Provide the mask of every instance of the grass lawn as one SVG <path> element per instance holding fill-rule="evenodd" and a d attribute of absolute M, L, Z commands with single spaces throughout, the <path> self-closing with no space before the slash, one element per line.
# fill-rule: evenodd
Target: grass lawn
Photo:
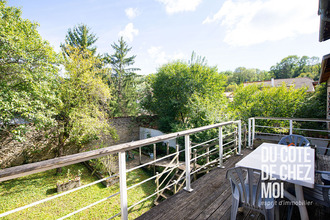
<path fill-rule="evenodd" d="M 56 170 L 51 170 L 0 183 L 0 213 L 8 211 L 57 194 L 56 189 L 56 185 L 57 181 L 61 181 L 66 178 L 67 171 L 69 168 L 71 173 L 76 175 L 80 169 L 82 185 L 90 183 L 97 180 L 85 166 L 81 164 L 75 164 L 63 168 L 62 174 L 56 176 Z M 77 191 L 55 199 L 7 216 L 3 219 L 56 219 L 88 205 L 99 200 L 107 197 L 119 191 L 119 183 L 107 188 L 101 183 L 97 184 Z M 120 194 L 70 217 L 69 219 L 106 219 L 120 212 Z M 143 184 L 128 191 L 128 206 L 132 205 L 138 201 L 154 193 L 156 187 L 154 181 L 152 180 Z M 139 169 L 129 173 L 127 176 L 127 185 L 131 186 L 151 176 L 146 171 Z M 129 219 L 134 219 L 151 208 L 154 200 L 150 199 L 134 207 L 129 213 Z"/>

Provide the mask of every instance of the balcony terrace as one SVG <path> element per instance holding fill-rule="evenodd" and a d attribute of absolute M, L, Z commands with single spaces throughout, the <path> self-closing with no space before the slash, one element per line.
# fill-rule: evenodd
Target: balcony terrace
<path fill-rule="evenodd" d="M 304 119 L 250 118 L 247 129 L 242 129 L 241 121 L 231 121 L 164 135 L 133 142 L 108 147 L 96 150 L 62 157 L 40 162 L 0 170 L 0 182 L 73 164 L 113 154 L 118 154 L 119 173 L 114 176 L 119 176 L 119 191 L 112 195 L 105 195 L 105 198 L 82 208 L 75 208 L 74 212 L 61 216 L 61 220 L 72 216 L 105 201 L 110 200 L 115 196 L 120 194 L 120 212 L 113 211 L 111 218 L 132 219 L 130 212 L 136 206 L 150 199 L 157 205 L 137 218 L 140 219 L 230 219 L 231 201 L 231 191 L 229 182 L 226 178 L 226 171 L 252 152 L 252 148 L 260 144 L 264 138 L 268 142 L 278 142 L 278 138 L 286 134 L 306 132 L 313 135 L 309 139 L 320 148 L 319 153 L 328 153 L 326 149 L 329 139 L 313 134 L 328 134 L 328 129 L 307 128 L 307 126 L 326 128 L 327 120 Z M 27 209 L 93 185 L 114 177 L 111 176 L 53 196 L 0 213 L 0 217 L 6 216 L 10 219 L 11 214 Z M 156 191 L 139 201 L 130 201 L 128 191 L 152 180 L 156 185 Z M 134 170 L 154 167 L 154 175 L 133 185 L 127 185 L 126 175 Z M 156 155 L 158 145 L 155 143 L 176 139 L 178 144 L 174 153 L 170 153 L 167 146 L 167 152 L 165 156 Z M 326 219 L 327 210 L 320 206 L 315 204 L 307 207 L 309 219 Z M 264 216 L 256 212 L 243 209 L 238 216 L 238 219 L 264 219 Z M 139 154 L 139 162 L 133 167 L 127 164 L 126 156 L 128 152 L 135 149 Z M 154 157 L 145 161 L 141 160 L 141 150 L 144 145 L 153 147 Z M 281 219 L 286 219 L 287 211 L 287 206 L 280 206 Z M 294 207 L 292 219 L 299 219 L 299 210 Z M 195 143 L 198 138 L 205 138 Z M 313 124 L 305 124 L 309 121 Z"/>

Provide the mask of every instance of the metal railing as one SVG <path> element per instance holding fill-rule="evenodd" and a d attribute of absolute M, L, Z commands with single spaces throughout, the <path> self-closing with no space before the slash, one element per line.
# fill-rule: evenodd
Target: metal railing
<path fill-rule="evenodd" d="M 180 153 L 184 154 L 185 160 L 179 162 L 173 167 L 169 171 L 183 165 L 185 166 L 185 175 L 180 177 L 179 181 L 185 179 L 185 190 L 192 191 L 191 182 L 191 175 L 196 174 L 211 165 L 217 164 L 219 167 L 223 167 L 223 160 L 227 158 L 231 153 L 241 154 L 241 121 L 232 121 L 210 125 L 193 129 L 178 132 L 159 136 L 128 143 L 116 145 L 91 151 L 75 154 L 43 161 L 0 170 L 0 182 L 6 181 L 36 173 L 86 161 L 97 158 L 118 153 L 118 157 L 119 173 L 70 190 L 32 203 L 27 205 L 10 210 L 0 214 L 0 218 L 60 197 L 76 191 L 99 183 L 105 180 L 119 176 L 119 191 L 102 199 L 70 213 L 59 219 L 64 219 L 105 201 L 120 194 L 120 205 L 121 211 L 110 217 L 109 220 L 120 215 L 122 219 L 128 219 L 128 211 L 137 205 L 153 197 L 164 189 L 159 189 L 154 193 L 136 202 L 132 205 L 128 207 L 127 194 L 128 191 L 149 181 L 154 180 L 159 177 L 158 173 L 131 186 L 127 187 L 126 175 L 134 170 L 157 164 L 157 162 L 168 159 L 179 158 Z M 169 140 L 184 137 L 184 148 L 175 152 L 158 158 L 157 159 L 155 154 L 153 160 L 129 169 L 126 168 L 126 152 L 138 148 L 141 155 L 141 147 L 163 142 Z M 197 144 L 192 145 L 191 138 L 202 132 L 212 130 L 216 130 L 216 136 Z M 206 156 L 206 163 L 202 163 L 198 168 L 192 169 L 190 164 L 199 162 Z M 197 155 L 196 150 L 191 159 L 192 149 L 201 149 Z M 212 143 L 217 142 L 210 147 L 205 149 L 205 145 Z M 174 186 L 176 182 L 166 185 L 166 187 Z M 212 154 L 212 160 L 209 159 Z"/>
<path fill-rule="evenodd" d="M 260 135 L 269 136 L 276 136 L 280 137 L 285 136 L 291 134 L 298 134 L 302 135 L 311 140 L 330 141 L 328 135 L 330 132 L 327 128 L 330 120 L 322 119 L 298 118 L 286 118 L 264 117 L 254 117 L 248 119 L 248 146 L 251 147 L 257 135 L 262 136 Z M 320 134 L 324 134 L 324 136 L 320 138 Z"/>

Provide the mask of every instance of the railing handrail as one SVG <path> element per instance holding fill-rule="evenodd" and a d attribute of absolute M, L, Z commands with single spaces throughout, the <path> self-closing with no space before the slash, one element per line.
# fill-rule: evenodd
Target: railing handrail
<path fill-rule="evenodd" d="M 73 164 L 89 160 L 120 152 L 131 150 L 135 148 L 168 140 L 192 134 L 210 129 L 216 128 L 235 123 L 239 123 L 239 120 L 235 121 L 231 121 L 209 125 L 201 127 L 178 132 L 172 133 L 150 138 L 122 144 L 115 145 L 103 148 L 85 152 L 70 155 L 47 160 L 19 166 L 4 169 L 0 171 L 0 182 L 21 177 L 32 174 Z"/>
<path fill-rule="evenodd" d="M 286 120 L 301 121 L 322 122 L 329 122 L 330 124 L 330 119 L 326 119 L 310 118 L 290 118 L 274 117 L 250 117 L 256 119 L 274 120 Z"/>

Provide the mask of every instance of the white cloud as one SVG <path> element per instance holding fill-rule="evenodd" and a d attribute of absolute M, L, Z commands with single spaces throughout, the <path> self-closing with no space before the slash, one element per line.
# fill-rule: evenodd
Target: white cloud
<path fill-rule="evenodd" d="M 125 26 L 124 30 L 120 31 L 118 35 L 119 36 L 121 36 L 127 40 L 131 42 L 132 42 L 135 35 L 136 37 L 139 33 L 139 30 L 134 28 L 134 27 L 133 23 L 130 23 Z"/>
<path fill-rule="evenodd" d="M 169 14 L 172 14 L 184 11 L 195 11 L 197 7 L 202 1 L 203 0 L 156 0 L 159 2 L 165 5 L 166 12 Z"/>
<path fill-rule="evenodd" d="M 131 19 L 135 18 L 136 17 L 140 14 L 139 10 L 136 8 L 129 8 L 125 9 L 125 12 L 128 18 Z"/>
<path fill-rule="evenodd" d="M 176 52 L 173 54 L 169 55 L 164 52 L 162 47 L 153 47 L 155 46 L 148 48 L 148 53 L 151 58 L 155 64 L 160 65 L 162 65 L 169 62 L 170 61 L 174 60 L 183 59 L 185 55 L 181 52 Z"/>
<path fill-rule="evenodd" d="M 268 41 L 276 41 L 303 34 L 310 34 L 318 31 L 317 3 L 315 1 L 305 0 L 271 0 L 263 1 L 259 0 L 253 1 L 245 0 L 241 0 L 233 2 L 232 0 L 226 0 L 226 1 L 218 12 L 212 16 L 207 17 L 203 22 L 203 24 L 215 22 L 219 22 L 224 27 L 226 32 L 224 42 L 234 46 L 246 46 L 261 43 Z"/>

